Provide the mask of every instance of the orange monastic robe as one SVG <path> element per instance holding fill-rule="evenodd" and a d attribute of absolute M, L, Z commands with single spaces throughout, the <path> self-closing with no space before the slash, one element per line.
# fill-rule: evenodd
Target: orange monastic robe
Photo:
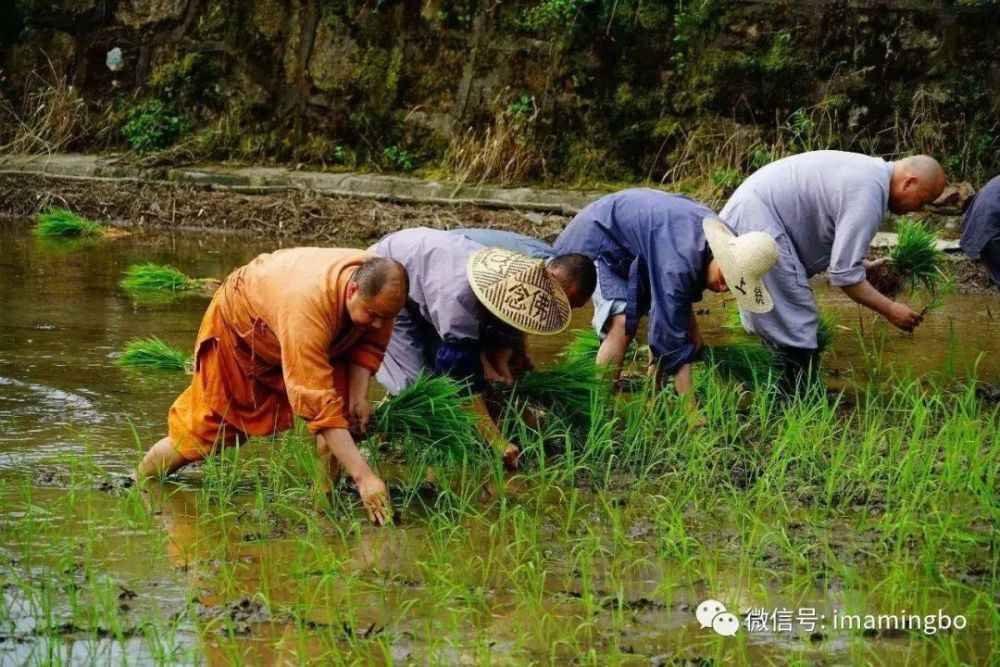
<path fill-rule="evenodd" d="M 192 383 L 171 407 L 168 419 L 171 442 L 185 459 L 198 461 L 217 447 L 230 445 L 248 436 L 265 436 L 291 428 L 295 414 L 305 420 L 313 434 L 325 428 L 347 428 L 345 409 L 348 398 L 347 363 L 354 363 L 375 373 L 380 365 L 393 327 L 388 323 L 375 330 L 354 327 L 346 312 L 346 287 L 355 269 L 373 255 L 355 249 L 293 248 L 264 254 L 232 273 L 216 293 L 203 319 L 195 347 L 195 369 Z"/>

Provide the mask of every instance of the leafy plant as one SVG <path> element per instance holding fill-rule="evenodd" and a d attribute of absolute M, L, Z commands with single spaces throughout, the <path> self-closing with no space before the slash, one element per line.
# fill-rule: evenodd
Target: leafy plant
<path fill-rule="evenodd" d="M 126 123 L 122 128 L 122 132 L 126 139 L 134 150 L 141 153 L 166 148 L 174 144 L 187 130 L 188 122 L 185 117 L 170 113 L 159 100 L 154 100 L 130 112 Z"/>
<path fill-rule="evenodd" d="M 61 237 L 65 238 L 103 235 L 107 231 L 105 226 L 78 215 L 66 209 L 51 209 L 38 215 L 36 219 L 36 224 L 33 231 L 36 236 L 43 237 Z"/>
<path fill-rule="evenodd" d="M 150 263 L 133 265 L 128 268 L 120 282 L 121 286 L 127 290 L 173 291 L 195 290 L 202 286 L 203 282 L 188 276 L 174 267 Z"/>
<path fill-rule="evenodd" d="M 119 360 L 120 365 L 133 368 L 190 372 L 193 367 L 193 361 L 191 356 L 183 351 L 164 342 L 156 336 L 145 339 L 136 338 L 129 342 Z"/>
<path fill-rule="evenodd" d="M 733 169 L 723 168 L 714 171 L 711 176 L 712 183 L 727 193 L 731 193 L 739 186 L 742 181 L 742 174 L 737 170 Z"/>
<path fill-rule="evenodd" d="M 415 159 L 409 152 L 395 145 L 392 145 L 383 150 L 383 158 L 391 165 L 403 171 L 412 171 L 415 166 Z"/>

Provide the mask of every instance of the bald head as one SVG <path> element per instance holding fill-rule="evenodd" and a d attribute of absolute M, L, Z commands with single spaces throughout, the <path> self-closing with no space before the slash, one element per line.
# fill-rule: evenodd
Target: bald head
<path fill-rule="evenodd" d="M 351 320 L 356 326 L 379 328 L 384 324 L 393 320 L 405 304 L 408 295 L 409 281 L 405 267 L 396 260 L 380 257 L 374 257 L 367 260 L 355 271 L 347 287 L 346 300 L 346 309 Z"/>
<path fill-rule="evenodd" d="M 918 210 L 940 196 L 946 184 L 945 174 L 936 159 L 926 155 L 915 155 L 894 162 L 889 195 L 889 208 L 893 213 L 904 214 Z"/>

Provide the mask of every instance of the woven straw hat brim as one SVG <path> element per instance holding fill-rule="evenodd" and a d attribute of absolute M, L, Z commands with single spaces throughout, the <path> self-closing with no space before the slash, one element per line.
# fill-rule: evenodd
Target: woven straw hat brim
<path fill-rule="evenodd" d="M 763 282 L 763 278 L 774 266 L 778 257 L 777 245 L 772 237 L 761 232 L 753 232 L 740 236 L 735 235 L 722 221 L 706 217 L 702 222 L 706 238 L 713 253 L 720 265 L 727 284 L 739 307 L 753 313 L 768 313 L 774 308 L 773 301 Z"/>
<path fill-rule="evenodd" d="M 565 330 L 569 324 L 571 311 L 569 301 L 562 289 L 551 280 L 542 261 L 508 250 L 490 247 L 479 250 L 470 257 L 467 263 L 467 276 L 474 293 L 481 303 L 494 315 L 502 321 L 524 332 L 542 335 L 553 335 Z"/>

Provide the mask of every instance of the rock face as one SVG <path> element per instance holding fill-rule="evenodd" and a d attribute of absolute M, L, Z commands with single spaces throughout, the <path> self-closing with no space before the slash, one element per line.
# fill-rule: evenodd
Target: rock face
<path fill-rule="evenodd" d="M 16 3 L 14 20 L 0 26 L 0 93 L 18 105 L 35 72 L 69 80 L 112 127 L 93 126 L 93 146 L 121 139 L 120 127 L 133 108 L 157 98 L 203 139 L 186 147 L 210 156 L 374 163 L 388 169 L 444 161 L 461 166 L 463 157 L 510 145 L 549 176 L 590 180 L 683 179 L 699 175 L 730 183 L 784 153 L 830 147 L 892 156 L 920 150 L 941 158 L 952 179 L 977 181 L 1000 170 L 1000 39 L 1000 11 L 988 3 L 752 1 L 569 3 L 529 0 L 507 2 L 402 0 L 147 0 L 36 2 Z M 105 55 L 116 46 L 125 52 L 121 72 L 108 72 Z M 501 165 L 514 158 L 501 151 L 492 158 Z"/>
<path fill-rule="evenodd" d="M 191 0 L 128 0 L 120 4 L 115 14 L 117 20 L 128 27 L 137 29 L 158 24 L 169 21 L 176 21 L 182 17 Z"/>
<path fill-rule="evenodd" d="M 965 210 L 969 199 L 976 193 L 974 188 L 969 182 L 959 182 L 947 185 L 939 198 L 932 203 L 936 206 L 956 207 L 961 210 Z"/>

